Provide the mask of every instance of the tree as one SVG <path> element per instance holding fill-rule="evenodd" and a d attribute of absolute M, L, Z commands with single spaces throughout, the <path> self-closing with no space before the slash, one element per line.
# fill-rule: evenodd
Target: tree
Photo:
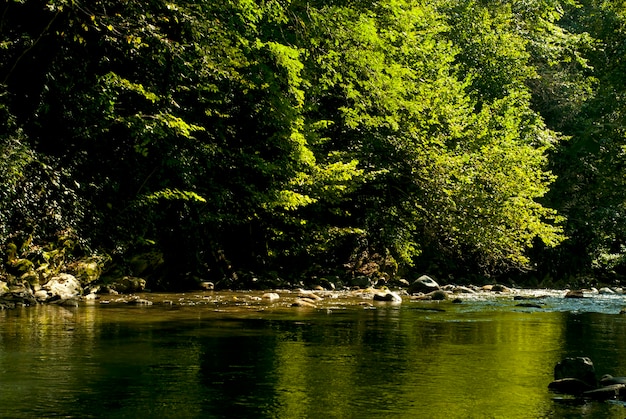
<path fill-rule="evenodd" d="M 436 7 L 389 0 L 372 8 L 326 7 L 319 9 L 320 24 L 312 37 L 311 54 L 315 75 L 311 115 L 322 120 L 332 121 L 324 132 L 325 142 L 321 149 L 343 151 L 348 158 L 357 159 L 367 181 L 353 193 L 348 207 L 365 233 L 363 242 L 372 252 L 385 253 L 388 249 L 401 262 L 427 268 L 435 255 L 444 255 L 448 267 L 455 259 L 466 273 L 470 266 L 484 273 L 529 266 L 525 251 L 537 236 L 551 246 L 562 240 L 555 212 L 536 202 L 546 193 L 552 179 L 546 168 L 546 152 L 556 140 L 556 135 L 545 128 L 539 116 L 532 112 L 524 81 L 534 73 L 524 62 L 529 56 L 523 52 L 524 41 L 512 33 L 500 35 L 502 27 L 513 27 L 511 19 L 501 18 L 497 26 L 488 23 L 481 30 L 483 45 L 456 39 L 460 28 L 450 27 Z M 494 43 L 497 51 L 510 51 L 513 71 L 492 65 L 493 73 L 485 72 L 481 81 L 476 78 L 484 65 L 468 59 L 492 52 Z M 485 21 L 490 22 L 491 16 L 482 14 Z"/>
<path fill-rule="evenodd" d="M 593 86 L 593 94 L 586 95 L 583 100 L 578 100 L 583 95 L 573 95 L 572 104 L 548 119 L 568 122 L 562 126 L 563 132 L 571 138 L 555 152 L 552 164 L 558 179 L 549 198 L 556 208 L 569 219 L 565 230 L 570 239 L 555 253 L 547 253 L 561 275 L 581 276 L 594 275 L 613 280 L 624 274 L 624 201 L 624 104 L 623 95 L 625 87 L 622 75 L 624 69 L 623 50 L 625 17 L 622 5 L 617 2 L 583 1 L 578 8 L 568 8 L 562 24 L 568 30 L 591 41 L 577 51 L 585 61 L 584 71 L 572 71 L 568 79 L 575 80 L 585 75 L 583 82 L 571 83 L 578 92 Z"/>
<path fill-rule="evenodd" d="M 58 0 L 46 3 L 13 1 L 4 6 L 2 78 L 7 88 L 0 110 L 15 123 L 5 136 L 6 152 L 22 156 L 8 171 L 16 174 L 30 161 L 45 162 L 52 183 L 61 184 L 52 197 L 68 222 L 45 226 L 48 233 L 69 224 L 88 244 L 127 259 L 134 254 L 152 250 L 164 255 L 167 269 L 153 286 L 187 286 L 206 276 L 227 286 L 246 284 L 241 272 L 301 276 L 336 271 L 366 255 L 406 267 L 447 271 L 492 273 L 531 266 L 525 251 L 538 239 L 551 246 L 562 240 L 555 212 L 539 203 L 553 178 L 546 168 L 546 153 L 558 139 L 532 108 L 528 86 L 537 76 L 527 38 L 518 29 L 522 20 L 510 6 L 472 2 L 420 4 L 403 0 L 385 0 L 379 3 L 312 1 L 258 2 L 247 0 L 218 2 L 97 0 L 88 4 Z"/>

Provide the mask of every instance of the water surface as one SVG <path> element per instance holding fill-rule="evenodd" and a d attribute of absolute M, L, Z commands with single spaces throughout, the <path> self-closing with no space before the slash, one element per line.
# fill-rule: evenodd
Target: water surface
<path fill-rule="evenodd" d="M 206 294 L 190 296 L 171 295 L 151 296 L 156 304 L 147 306 L 97 302 L 69 308 L 50 305 L 0 311 L 0 417 L 15 418 L 53 417 L 100 418 L 564 418 L 625 418 L 626 408 L 620 402 L 566 403 L 547 390 L 556 362 L 567 356 L 590 356 L 599 374 L 626 375 L 626 317 L 618 314 L 623 301 L 621 296 L 570 301 L 554 296 L 545 297 L 540 308 L 517 307 L 512 299 L 467 298 L 462 304 L 404 301 L 403 305 L 363 304 L 337 296 L 329 297 L 315 309 L 290 307 L 288 295 L 270 304 L 249 293 Z"/>

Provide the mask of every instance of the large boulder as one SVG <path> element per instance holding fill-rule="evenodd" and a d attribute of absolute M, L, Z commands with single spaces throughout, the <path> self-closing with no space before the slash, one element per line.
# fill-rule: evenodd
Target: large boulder
<path fill-rule="evenodd" d="M 82 293 L 82 288 L 80 283 L 77 278 L 70 274 L 62 273 L 51 278 L 47 283 L 42 286 L 42 290 L 46 291 L 48 295 L 48 299 L 57 299 L 66 300 L 78 296 Z"/>
<path fill-rule="evenodd" d="M 590 358 L 584 357 L 575 357 L 570 358 L 566 358 L 556 364 L 554 371 L 554 379 L 557 380 L 568 378 L 573 378 L 581 381 L 589 385 L 594 388 L 597 387 L 597 380 L 593 363 Z"/>
<path fill-rule="evenodd" d="M 409 287 L 407 291 L 410 294 L 424 293 L 427 294 L 440 289 L 439 284 L 427 275 L 423 275 L 415 280 Z"/>

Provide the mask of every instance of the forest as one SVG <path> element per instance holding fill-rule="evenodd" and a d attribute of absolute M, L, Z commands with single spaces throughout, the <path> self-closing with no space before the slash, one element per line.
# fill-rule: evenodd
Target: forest
<path fill-rule="evenodd" d="M 214 1 L 156 0 L 7 0 L 0 8 L 0 235 L 3 279 L 11 283 L 34 271 L 57 270 L 82 258 L 96 261 L 104 275 L 142 274 L 153 289 L 184 289 L 209 280 L 219 288 L 241 288 L 288 283 L 310 285 L 328 278 L 411 278 L 426 273 L 446 283 L 512 281 L 523 286 L 619 283 L 626 275 L 626 6 L 619 0 L 527 0 L 519 3 L 493 0 L 228 0 Z"/>

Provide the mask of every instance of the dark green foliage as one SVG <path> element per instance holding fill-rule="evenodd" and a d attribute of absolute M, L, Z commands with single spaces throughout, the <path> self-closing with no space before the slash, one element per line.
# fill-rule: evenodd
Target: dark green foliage
<path fill-rule="evenodd" d="M 575 248 L 590 236 L 595 239 L 583 252 L 591 266 L 602 246 L 619 247 L 620 233 L 605 241 L 604 231 L 621 225 L 622 193 L 607 194 L 619 184 L 623 134 L 617 127 L 622 121 L 619 42 L 611 37 L 619 33 L 623 16 L 607 5 L 537 2 L 523 9 L 501 3 L 469 1 L 419 3 L 401 0 L 374 2 L 260 2 L 249 0 L 215 2 L 99 0 L 87 3 L 60 1 L 9 1 L 2 6 L 0 50 L 1 181 L 8 186 L 0 193 L 0 231 L 4 245 L 15 241 L 16 235 L 43 244 L 61 231 L 73 230 L 87 247 L 113 255 L 121 274 L 133 269 L 125 263 L 135 254 L 162 254 L 164 265 L 151 279 L 153 287 L 187 287 L 204 278 L 225 286 L 251 286 L 254 275 L 294 282 L 316 275 L 356 272 L 362 264 L 381 267 L 372 276 L 427 270 L 438 275 L 496 275 L 533 268 L 545 258 L 531 247 L 563 249 L 562 224 L 571 239 L 564 245 Z M 582 186 L 606 201 L 605 207 L 587 211 Z M 611 67 L 601 66 L 601 50 L 615 58 Z M 586 229 L 576 222 L 578 216 L 599 220 Z M 545 200 L 557 174 L 557 186 Z M 570 158 L 578 169 L 568 169 Z"/>

